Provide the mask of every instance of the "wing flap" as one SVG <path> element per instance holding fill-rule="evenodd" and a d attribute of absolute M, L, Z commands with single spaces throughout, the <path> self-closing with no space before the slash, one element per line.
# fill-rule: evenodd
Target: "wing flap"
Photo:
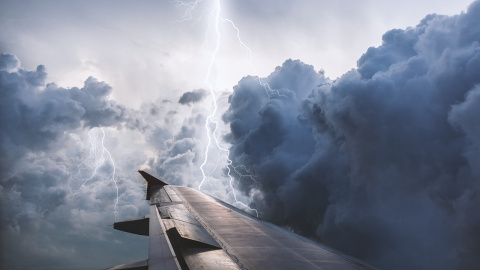
<path fill-rule="evenodd" d="M 186 207 L 199 221 L 202 225 L 224 249 L 232 257 L 239 258 L 237 264 L 245 266 L 249 269 L 333 269 L 339 270 L 372 269 L 364 264 L 318 244 L 264 221 L 258 219 L 232 206 L 211 197 L 199 191 L 185 187 L 175 187 L 170 187 L 183 200 Z"/>

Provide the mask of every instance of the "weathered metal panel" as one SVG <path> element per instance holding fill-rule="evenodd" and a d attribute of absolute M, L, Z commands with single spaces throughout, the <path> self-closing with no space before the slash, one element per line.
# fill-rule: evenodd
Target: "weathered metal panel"
<path fill-rule="evenodd" d="M 188 211 L 182 203 L 178 202 L 173 202 L 171 203 L 163 203 L 158 206 L 158 208 L 160 215 L 162 219 L 169 219 L 171 218 L 170 214 L 169 209 L 175 209 L 184 210 Z"/>
<path fill-rule="evenodd" d="M 175 228 L 175 224 L 174 224 L 173 220 L 169 219 L 162 219 L 162 221 L 164 224 L 166 231 L 171 230 L 169 229 Z"/>
<path fill-rule="evenodd" d="M 174 191 L 167 186 L 164 187 L 164 188 L 170 198 L 172 202 L 181 202 L 182 200 Z"/>
<path fill-rule="evenodd" d="M 175 227 L 182 238 L 197 242 L 201 244 L 205 244 L 213 247 L 220 248 L 221 248 L 215 240 L 207 233 L 203 227 L 197 226 L 190 223 L 185 222 L 178 220 L 173 220 Z"/>
<path fill-rule="evenodd" d="M 244 265 L 250 269 L 321 269 L 340 270 L 373 269 L 357 261 L 303 238 L 269 223 L 257 219 L 231 206 L 210 197 L 198 191 L 184 187 L 170 187 L 177 195 L 183 199 L 187 208 L 196 216 L 200 218 L 199 222 L 210 232 L 231 257 L 239 259 L 238 265 Z"/>
<path fill-rule="evenodd" d="M 190 270 L 201 269 L 229 270 L 236 269 L 240 269 L 223 250 L 208 250 L 196 248 L 192 248 L 185 251 L 183 256 Z"/>
<path fill-rule="evenodd" d="M 173 219 L 189 223 L 197 226 L 201 226 L 200 224 L 194 216 L 186 209 L 184 209 L 184 210 L 172 207 L 167 207 L 169 214 L 170 218 Z"/>
<path fill-rule="evenodd" d="M 170 215 L 168 211 L 168 207 L 166 206 L 162 206 L 160 207 L 159 205 L 158 209 L 161 219 L 170 219 Z"/>
<path fill-rule="evenodd" d="M 168 203 L 172 202 L 170 198 L 167 193 L 163 187 L 156 186 L 151 188 L 150 189 L 150 203 L 153 204 Z"/>
<path fill-rule="evenodd" d="M 156 205 L 150 205 L 150 217 L 149 222 L 150 229 L 149 246 L 149 251 L 148 270 L 176 270 L 181 269 L 174 252 L 172 247 L 166 234 L 166 230 L 163 223 L 160 218 Z"/>

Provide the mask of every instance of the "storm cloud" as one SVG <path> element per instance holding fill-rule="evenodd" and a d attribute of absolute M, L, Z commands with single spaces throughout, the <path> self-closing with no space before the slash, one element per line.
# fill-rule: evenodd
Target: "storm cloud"
<path fill-rule="evenodd" d="M 265 218 L 385 269 L 475 269 L 479 264 L 480 244 L 479 184 L 480 107 L 480 1 L 475 1 L 466 12 L 456 16 L 427 15 L 416 27 L 390 30 L 382 36 L 382 46 L 369 48 L 359 59 L 357 67 L 333 82 L 300 61 L 288 60 L 264 80 L 277 92 L 270 94 L 251 77 L 246 77 L 239 82 L 229 100 L 230 106 L 223 116 L 224 121 L 230 125 L 231 132 L 224 138 L 232 144 L 230 155 L 234 166 L 240 166 L 254 173 L 257 181 L 237 175 L 237 187 L 253 199 L 251 206 L 257 208 Z"/>
<path fill-rule="evenodd" d="M 266 78 L 245 77 L 235 86 L 222 117 L 228 128 L 227 132 L 219 119 L 217 132 L 230 147 L 235 187 L 252 200 L 251 207 L 258 209 L 262 217 L 308 237 L 313 238 L 383 269 L 473 269 L 480 264 L 480 213 L 477 208 L 480 203 L 480 123 L 478 119 L 480 104 L 480 3 L 476 1 L 467 12 L 456 16 L 429 15 L 413 28 L 389 30 L 383 37 L 381 46 L 369 48 L 358 60 L 357 67 L 334 81 L 299 60 L 287 60 Z M 201 106 L 207 92 L 200 89 L 144 102 L 135 110 L 112 99 L 113 88 L 105 82 L 89 76 L 81 87 L 67 88 L 48 82 L 47 69 L 43 64 L 32 70 L 25 69 L 15 55 L 0 54 L 0 183 L 1 249 L 0 268 L 16 269 L 95 269 L 146 258 L 147 241 L 111 229 L 114 218 L 115 185 L 119 191 L 117 213 L 119 221 L 140 216 L 149 211 L 144 199 L 144 182 L 135 170 L 145 169 L 171 184 L 197 186 L 203 180 L 199 168 L 204 159 L 207 138 L 205 121 L 210 112 Z M 208 179 L 202 188 L 220 198 L 232 201 L 223 149 L 209 152 L 212 161 L 204 167 Z M 103 130 L 106 134 L 105 145 L 111 153 L 116 166 L 115 183 L 110 178 L 114 163 L 105 162 L 95 177 L 85 182 L 79 179 L 80 164 L 90 158 L 89 135 L 102 139 Z M 121 76 L 127 83 L 123 87 L 142 90 L 150 100 L 158 87 L 167 92 L 174 87 L 168 83 L 157 83 L 155 87 L 147 87 L 146 78 L 172 78 L 171 74 L 188 74 L 188 82 L 193 82 L 192 73 L 167 64 L 170 73 L 152 77 L 158 70 L 151 68 L 144 75 L 140 69 Z M 218 99 L 219 111 L 225 108 L 224 92 Z M 107 58 L 108 67 L 116 65 L 118 57 Z M 143 60 L 123 61 L 130 67 Z M 123 99 L 128 101 L 133 95 L 125 90 Z M 271 18 L 279 18 L 268 9 Z M 124 50 L 118 50 L 120 56 L 125 57 Z"/>
<path fill-rule="evenodd" d="M 82 150 L 78 136 L 85 130 L 101 127 L 121 128 L 128 125 L 135 116 L 129 110 L 108 98 L 113 89 L 107 84 L 91 77 L 86 80 L 83 87 L 67 89 L 59 87 L 53 83 L 46 83 L 47 75 L 46 68 L 40 64 L 34 72 L 22 68 L 19 60 L 14 55 L 0 54 L 0 113 L 2 131 L 0 135 L 1 166 L 0 173 L 0 180 L 2 267 L 14 269 L 16 267 L 27 269 L 32 266 L 27 262 L 46 268 L 52 267 L 52 261 L 57 261 L 56 266 L 72 267 L 72 263 L 81 268 L 88 268 L 89 262 L 76 261 L 75 257 L 79 255 L 71 246 L 71 242 L 79 241 L 85 233 L 92 233 L 98 239 L 104 237 L 104 232 L 95 227 L 95 215 L 103 212 L 107 218 L 111 209 L 99 208 L 99 204 L 111 205 L 114 194 L 111 188 L 102 189 L 103 184 L 92 179 L 92 185 L 80 191 L 90 194 L 82 199 L 72 200 L 72 193 L 80 192 L 78 183 L 75 189 L 75 173 L 79 170 L 77 166 L 82 160 Z M 93 215 L 89 217 L 82 217 L 81 213 L 86 210 Z M 77 227 L 78 235 L 72 236 L 72 227 Z M 111 170 L 111 164 L 101 170 Z M 93 238 L 87 238 L 83 241 L 90 242 Z M 106 176 L 100 170 L 98 175 Z M 79 253 L 86 252 L 79 247 Z M 128 206 L 121 211 L 127 211 Z"/>
<path fill-rule="evenodd" d="M 25 70 L 15 55 L 0 54 L 0 115 L 2 131 L 0 135 L 1 164 L 0 177 L 0 222 L 1 250 L 0 267 L 11 269 L 51 268 L 92 269 L 143 259 L 146 252 L 146 242 L 132 236 L 119 234 L 109 227 L 117 217 L 121 220 L 140 216 L 148 211 L 144 198 L 144 182 L 136 172 L 139 168 L 145 168 L 173 184 L 186 185 L 194 182 L 191 178 L 195 169 L 199 144 L 197 139 L 202 139 L 197 130 L 204 123 L 203 112 L 191 105 L 179 114 L 178 104 L 167 100 L 159 100 L 146 103 L 138 110 L 128 108 L 111 99 L 112 87 L 106 83 L 89 76 L 82 87 L 64 88 L 48 82 L 47 69 L 41 64 L 33 71 Z M 90 164 L 101 164 L 97 171 Z M 116 170 L 114 183 L 112 174 L 116 164 Z M 116 200 L 116 186 L 118 190 L 118 203 L 114 204 Z M 133 246 L 136 252 L 128 251 Z M 108 155 L 102 147 L 109 149 Z"/>
<path fill-rule="evenodd" d="M 65 133 L 83 127 L 92 128 L 102 126 L 120 126 L 128 122 L 126 115 L 128 110 L 112 100 L 108 100 L 108 96 L 112 90 L 110 86 L 91 77 L 86 80 L 83 88 L 63 89 L 54 84 L 44 84 L 47 76 L 45 67 L 41 65 L 34 71 L 28 71 L 21 68 L 19 60 L 13 55 L 2 54 L 0 58 L 1 93 L 1 110 L 0 108 L 2 131 L 0 136 L 1 149 L 1 180 L 4 188 L 10 188 L 16 180 L 11 182 L 12 172 L 20 169 L 15 167 L 31 153 L 44 154 L 56 146 L 64 144 L 68 139 Z M 55 187 L 55 181 L 49 184 Z M 36 196 L 43 196 L 40 192 Z"/>

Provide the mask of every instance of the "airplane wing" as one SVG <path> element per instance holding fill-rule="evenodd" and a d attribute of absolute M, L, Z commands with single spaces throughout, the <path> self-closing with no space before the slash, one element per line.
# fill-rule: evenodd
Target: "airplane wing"
<path fill-rule="evenodd" d="M 317 269 L 340 270 L 375 269 L 359 261 L 267 222 L 258 219 L 224 202 L 192 188 L 168 185 L 160 180 L 143 171 L 139 171 L 147 182 L 147 200 L 150 200 L 150 214 L 143 218 L 114 223 L 115 229 L 137 234 L 149 236 L 149 253 L 148 260 L 121 265 L 112 268 L 108 270 L 130 269 L 143 270 L 163 269 L 167 270 L 190 269 L 297 269 Z"/>

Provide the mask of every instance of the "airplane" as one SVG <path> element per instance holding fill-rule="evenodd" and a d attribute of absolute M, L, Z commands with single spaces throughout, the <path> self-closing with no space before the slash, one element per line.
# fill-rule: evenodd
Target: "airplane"
<path fill-rule="evenodd" d="M 149 236 L 149 255 L 147 260 L 124 264 L 110 268 L 105 270 L 180 270 L 191 269 L 240 270 L 269 269 L 342 270 L 377 269 L 358 260 L 270 223 L 259 219 L 233 206 L 193 188 L 169 185 L 144 171 L 138 171 L 147 182 L 146 200 L 150 200 L 150 213 L 146 217 L 113 223 L 115 229 L 135 234 Z"/>

